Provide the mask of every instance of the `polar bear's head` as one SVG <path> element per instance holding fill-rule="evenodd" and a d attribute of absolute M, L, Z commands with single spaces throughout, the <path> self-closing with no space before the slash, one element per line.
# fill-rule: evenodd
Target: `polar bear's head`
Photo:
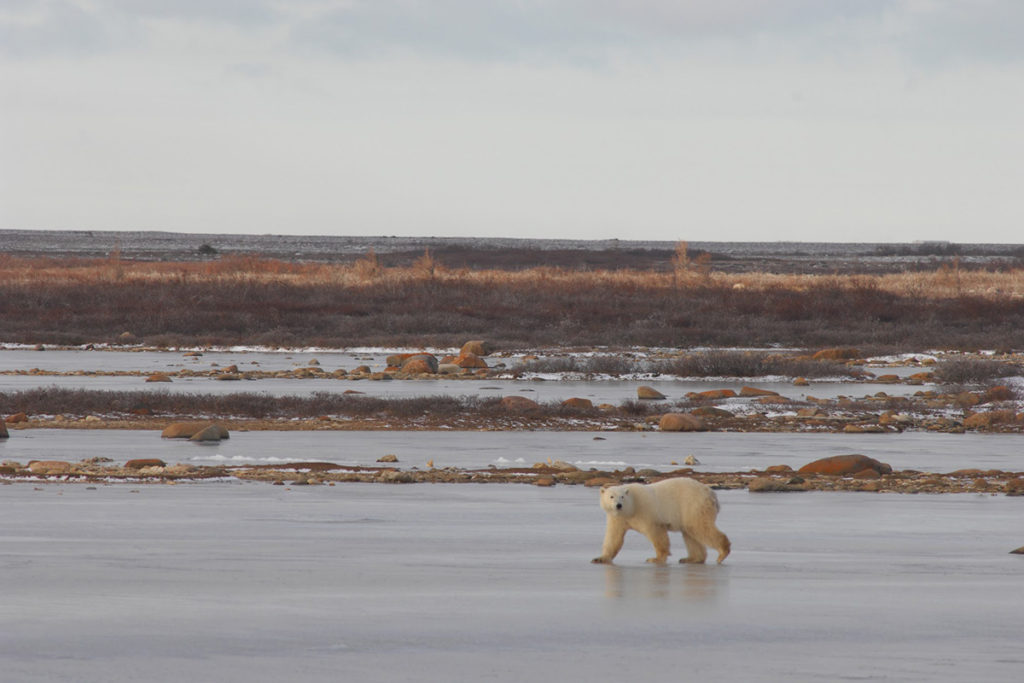
<path fill-rule="evenodd" d="M 622 485 L 606 485 L 601 488 L 601 506 L 607 513 L 629 517 L 633 515 L 635 496 L 630 492 L 630 487 Z"/>

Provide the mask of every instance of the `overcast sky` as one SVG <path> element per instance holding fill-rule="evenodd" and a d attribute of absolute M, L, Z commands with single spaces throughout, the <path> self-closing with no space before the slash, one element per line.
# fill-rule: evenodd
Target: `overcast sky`
<path fill-rule="evenodd" d="M 0 227 L 262 233 L 726 240 L 1024 242 L 1024 3 L 1017 0 L 104 0 L 0 0 Z"/>

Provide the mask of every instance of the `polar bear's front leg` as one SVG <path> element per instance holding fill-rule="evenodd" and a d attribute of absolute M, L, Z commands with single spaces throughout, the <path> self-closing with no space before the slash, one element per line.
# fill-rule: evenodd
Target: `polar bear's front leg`
<path fill-rule="evenodd" d="M 625 536 L 628 526 L 621 520 L 608 515 L 607 519 L 606 532 L 600 556 L 592 560 L 592 563 L 611 563 L 614 558 L 622 548 Z"/>

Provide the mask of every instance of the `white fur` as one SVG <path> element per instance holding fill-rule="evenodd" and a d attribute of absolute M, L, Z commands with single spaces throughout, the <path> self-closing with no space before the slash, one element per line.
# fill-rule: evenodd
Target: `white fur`
<path fill-rule="evenodd" d="M 606 513 L 606 532 L 601 555 L 593 560 L 594 563 L 610 563 L 621 549 L 626 532 L 632 529 L 644 534 L 653 544 L 657 556 L 646 561 L 661 564 L 665 563 L 670 551 L 668 531 L 678 531 L 682 533 L 688 554 L 680 563 L 705 563 L 707 554 L 706 548 L 711 547 L 718 551 L 718 564 L 722 562 L 730 552 L 731 542 L 715 525 L 719 507 L 717 496 L 711 488 L 693 479 L 680 477 L 660 481 L 650 485 L 632 484 L 602 487 L 600 502 Z"/>

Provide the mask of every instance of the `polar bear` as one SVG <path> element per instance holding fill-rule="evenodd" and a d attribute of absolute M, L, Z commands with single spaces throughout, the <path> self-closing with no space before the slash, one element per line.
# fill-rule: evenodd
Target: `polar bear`
<path fill-rule="evenodd" d="M 641 484 L 607 485 L 601 488 L 600 502 L 607 515 L 606 532 L 601 554 L 592 563 L 611 563 L 622 547 L 627 530 L 632 529 L 644 534 L 653 544 L 656 556 L 646 561 L 663 565 L 670 554 L 669 531 L 682 531 L 688 554 L 680 563 L 705 563 L 707 555 L 706 546 L 717 550 L 719 565 L 729 555 L 731 547 L 728 537 L 717 528 L 715 523 L 719 508 L 717 496 L 711 488 L 693 479 L 682 477 L 667 479 L 648 485 Z"/>

